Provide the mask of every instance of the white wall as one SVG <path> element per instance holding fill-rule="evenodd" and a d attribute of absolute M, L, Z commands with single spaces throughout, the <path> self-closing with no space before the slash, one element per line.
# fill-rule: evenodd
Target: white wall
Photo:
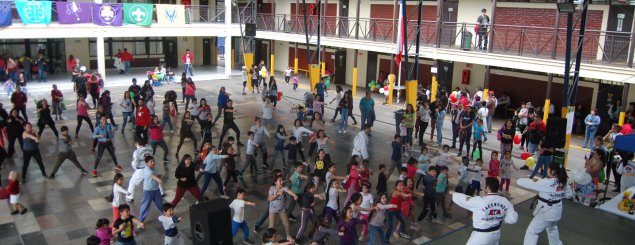
<path fill-rule="evenodd" d="M 277 14 L 281 14 L 290 15 L 291 11 L 291 0 L 276 0 L 275 3 L 275 13 Z M 295 1 L 292 2 L 295 3 Z"/>
<path fill-rule="evenodd" d="M 65 48 L 66 56 L 65 61 L 68 60 L 68 56 L 72 54 L 75 58 L 80 59 L 80 65 L 85 66 L 88 68 L 90 63 L 89 62 L 90 58 L 89 57 L 89 40 L 86 38 L 65 38 Z M 64 67 L 66 67 L 66 63 L 64 61 Z"/>
<path fill-rule="evenodd" d="M 289 57 L 293 55 L 289 53 L 289 47 L 295 46 L 295 45 L 288 42 L 278 41 L 276 41 L 275 44 L 274 51 L 275 59 L 275 63 L 274 65 L 275 71 L 280 72 L 285 70 L 289 66 L 293 67 L 294 64 L 289 64 Z"/>

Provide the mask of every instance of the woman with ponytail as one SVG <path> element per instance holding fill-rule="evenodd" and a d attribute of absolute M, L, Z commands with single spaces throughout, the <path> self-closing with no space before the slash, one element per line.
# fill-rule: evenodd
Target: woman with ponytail
<path fill-rule="evenodd" d="M 570 198 L 574 195 L 571 188 L 567 183 L 567 177 L 566 170 L 558 164 L 553 163 L 548 167 L 548 177 L 543 179 L 535 180 L 527 178 L 522 178 L 518 180 L 517 184 L 522 187 L 528 189 L 533 190 L 538 192 L 538 202 L 533 213 L 534 217 L 526 231 L 524 239 L 524 244 L 537 244 L 540 233 L 546 229 L 548 237 L 549 244 L 562 244 L 559 238 L 559 234 L 557 225 L 562 215 L 562 198 Z"/>

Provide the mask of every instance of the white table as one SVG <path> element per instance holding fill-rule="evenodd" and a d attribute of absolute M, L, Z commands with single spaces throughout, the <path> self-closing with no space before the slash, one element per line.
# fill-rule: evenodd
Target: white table
<path fill-rule="evenodd" d="M 628 219 L 633 220 L 635 221 L 635 215 L 631 215 L 626 212 L 618 210 L 617 206 L 622 200 L 624 195 L 623 191 L 622 193 L 607 201 L 598 208 L 602 210 Z M 632 196 L 635 192 L 635 187 L 630 188 L 625 191 L 630 191 Z"/>

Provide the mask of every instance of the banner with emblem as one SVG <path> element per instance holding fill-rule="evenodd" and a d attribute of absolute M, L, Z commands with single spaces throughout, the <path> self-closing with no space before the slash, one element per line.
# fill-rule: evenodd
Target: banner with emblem
<path fill-rule="evenodd" d="M 104 3 L 100 4 L 96 3 L 93 3 L 93 23 L 97 25 L 106 26 L 121 26 L 123 23 L 122 4 L 118 4 Z"/>
<path fill-rule="evenodd" d="M 92 23 L 92 3 L 67 2 L 56 2 L 56 7 L 58 18 L 58 22 L 61 24 L 67 24 L 88 23 Z"/>
<path fill-rule="evenodd" d="M 10 1 L 2 0 L 4 1 L 0 1 L 0 27 L 8 26 L 12 25 L 12 15 L 11 10 L 12 6 L 12 2 Z"/>
<path fill-rule="evenodd" d="M 23 24 L 27 25 L 30 24 L 48 24 L 51 22 L 52 2 L 50 1 L 16 1 L 15 5 Z"/>
<path fill-rule="evenodd" d="M 185 5 L 156 4 L 157 12 L 157 23 L 160 25 L 185 25 Z"/>
<path fill-rule="evenodd" d="M 144 26 L 148 26 L 152 25 L 153 8 L 153 4 L 131 3 L 123 3 L 124 23 L 126 24 Z"/>

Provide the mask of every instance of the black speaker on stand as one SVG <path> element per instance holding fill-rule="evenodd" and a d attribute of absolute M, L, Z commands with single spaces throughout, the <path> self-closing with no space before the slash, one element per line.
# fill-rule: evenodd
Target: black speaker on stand
<path fill-rule="evenodd" d="M 245 23 L 245 37 L 255 37 L 256 35 L 256 24 L 250 23 Z"/>
<path fill-rule="evenodd" d="M 233 244 L 231 229 L 231 213 L 228 201 L 221 198 L 191 206 L 189 211 L 190 215 L 191 225 L 192 241 L 194 245 L 228 245 Z"/>
<path fill-rule="evenodd" d="M 559 148 L 564 148 L 566 141 L 566 135 L 567 119 L 558 117 L 549 117 L 547 121 L 546 129 L 547 127 L 545 138 L 546 136 L 546 142 L 545 142 L 548 147 Z"/>

